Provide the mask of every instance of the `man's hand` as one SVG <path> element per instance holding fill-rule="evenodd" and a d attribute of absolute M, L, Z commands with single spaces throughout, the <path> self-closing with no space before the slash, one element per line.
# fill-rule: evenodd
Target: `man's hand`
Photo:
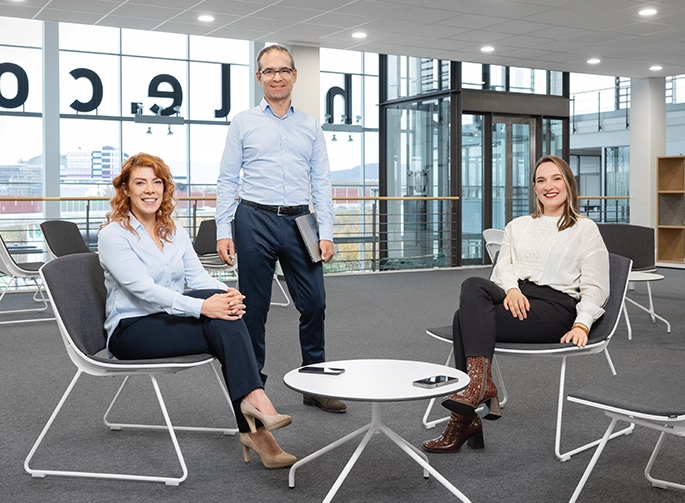
<path fill-rule="evenodd" d="M 235 250 L 233 240 L 229 238 L 225 238 L 217 241 L 217 252 L 221 260 L 225 263 L 230 266 L 234 265 L 235 254 Z"/>
<path fill-rule="evenodd" d="M 323 262 L 329 262 L 333 258 L 334 254 L 334 249 L 333 242 L 328 240 L 320 240 L 319 245 L 321 257 Z"/>
<path fill-rule="evenodd" d="M 503 303 L 504 308 L 508 310 L 512 313 L 512 316 L 522 320 L 527 317 L 527 313 L 530 309 L 530 305 L 528 300 L 522 292 L 517 288 L 511 288 L 507 293 Z"/>

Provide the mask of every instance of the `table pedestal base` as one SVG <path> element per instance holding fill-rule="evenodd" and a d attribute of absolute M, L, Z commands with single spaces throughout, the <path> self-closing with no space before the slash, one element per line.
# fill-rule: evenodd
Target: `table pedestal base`
<path fill-rule="evenodd" d="M 469 499 L 430 465 L 426 455 L 392 430 L 382 422 L 381 403 L 372 402 L 372 418 L 370 423 L 347 435 L 327 446 L 311 454 L 295 463 L 291 468 L 289 474 L 289 487 L 293 488 L 295 484 L 295 472 L 301 466 L 313 460 L 364 433 L 364 437 L 323 501 L 323 503 L 329 503 L 333 498 L 365 448 L 374 433 L 383 433 L 410 457 L 423 468 L 423 478 L 428 478 L 430 474 L 460 500 L 465 503 L 470 503 Z"/>

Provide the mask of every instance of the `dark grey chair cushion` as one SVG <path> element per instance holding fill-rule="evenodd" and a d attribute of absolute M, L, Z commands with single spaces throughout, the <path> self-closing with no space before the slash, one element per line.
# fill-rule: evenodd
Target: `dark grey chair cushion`
<path fill-rule="evenodd" d="M 638 271 L 655 269 L 655 231 L 653 228 L 626 224 L 601 224 L 597 226 L 609 252 L 626 257 L 633 260 L 633 270 Z"/>
<path fill-rule="evenodd" d="M 44 238 L 53 254 L 57 257 L 77 253 L 89 253 L 90 251 L 84 240 L 76 223 L 68 221 L 58 220 L 49 220 L 41 223 L 40 225 Z"/>
<path fill-rule="evenodd" d="M 650 362 L 642 367 L 626 371 L 614 376 L 608 377 L 569 394 L 570 397 L 624 410 L 657 416 L 672 417 L 685 416 L 685 366 L 666 362 Z"/>
<path fill-rule="evenodd" d="M 213 218 L 209 220 L 205 220 L 201 222 L 193 244 L 194 250 L 198 255 L 215 254 L 217 253 L 217 247 L 216 230 L 217 232 L 216 222 Z"/>
<path fill-rule="evenodd" d="M 170 358 L 127 360 L 110 359 L 98 355 L 106 346 L 107 335 L 104 329 L 105 315 L 106 290 L 104 282 L 104 273 L 100 265 L 97 253 L 83 253 L 67 255 L 49 262 L 42 268 L 42 274 L 55 310 L 58 314 L 74 344 L 79 350 L 93 360 L 104 363 L 121 365 L 132 364 L 146 364 L 193 363 L 212 358 L 210 354 L 186 355 Z"/>

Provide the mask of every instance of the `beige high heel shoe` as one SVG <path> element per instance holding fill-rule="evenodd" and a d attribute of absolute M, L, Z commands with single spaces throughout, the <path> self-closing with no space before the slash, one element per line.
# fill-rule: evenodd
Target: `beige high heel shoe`
<path fill-rule="evenodd" d="M 292 420 L 291 416 L 282 414 L 268 415 L 264 414 L 244 400 L 241 401 L 240 409 L 248 423 L 251 432 L 256 433 L 257 431 L 255 423 L 255 418 L 259 419 L 262 423 L 267 431 L 275 430 L 291 424 Z"/>
<path fill-rule="evenodd" d="M 254 450 L 258 455 L 265 468 L 271 469 L 289 467 L 293 465 L 297 461 L 296 457 L 281 450 L 281 452 L 275 455 L 268 454 L 256 445 L 248 433 L 240 433 L 240 442 L 242 445 L 243 454 L 245 463 L 249 463 L 250 459 L 250 449 Z"/>

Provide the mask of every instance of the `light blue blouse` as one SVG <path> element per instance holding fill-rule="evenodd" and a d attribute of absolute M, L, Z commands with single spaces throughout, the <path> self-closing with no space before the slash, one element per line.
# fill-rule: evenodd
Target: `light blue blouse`
<path fill-rule="evenodd" d="M 115 222 L 109 224 L 100 231 L 98 237 L 98 251 L 100 262 L 104 270 L 107 292 L 105 329 L 109 338 L 122 319 L 143 316 L 163 312 L 178 316 L 199 318 L 203 300 L 182 295 L 186 284 L 191 289 L 228 289 L 225 284 L 210 276 L 202 266 L 194 250 L 189 236 L 180 223 L 176 222 L 176 231 L 170 242 L 164 242 L 163 252 L 159 249 L 142 225 L 131 215 L 131 225 L 138 235 L 132 233 Z"/>

